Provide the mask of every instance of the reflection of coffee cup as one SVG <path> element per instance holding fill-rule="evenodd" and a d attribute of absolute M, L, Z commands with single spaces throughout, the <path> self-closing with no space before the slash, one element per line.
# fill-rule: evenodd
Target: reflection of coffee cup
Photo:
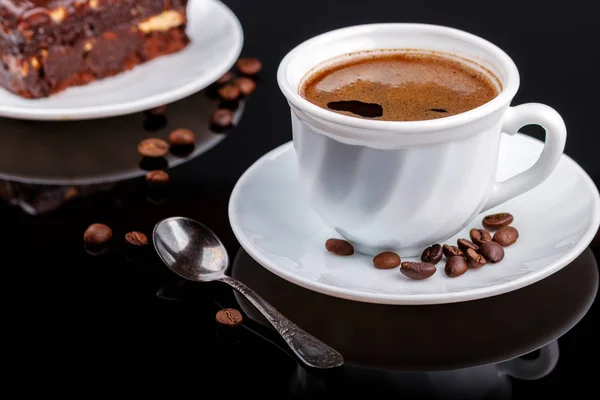
<path fill-rule="evenodd" d="M 519 87 L 519 75 L 513 60 L 499 48 L 483 39 L 461 31 L 445 27 L 419 24 L 374 24 L 341 29 L 312 38 L 292 50 L 281 62 L 278 73 L 279 84 L 292 109 L 292 126 L 300 178 L 311 204 L 324 221 L 353 243 L 359 251 L 374 254 L 384 250 L 397 250 L 404 256 L 418 255 L 426 246 L 452 236 L 463 228 L 479 213 L 502 203 L 536 186 L 545 180 L 554 169 L 563 151 L 566 139 L 566 130 L 563 120 L 553 109 L 537 103 L 508 107 Z M 502 89 L 497 97 L 477 108 L 454 116 L 432 120 L 408 122 L 370 120 L 343 115 L 319 107 L 300 96 L 298 90 L 304 76 L 322 62 L 341 55 L 368 50 L 409 48 L 438 51 L 471 60 L 492 72 L 501 81 Z M 496 182 L 495 177 L 501 133 L 514 134 L 526 124 L 538 124 L 546 128 L 546 145 L 537 163 L 526 171 L 504 182 Z"/>
<path fill-rule="evenodd" d="M 550 344 L 574 327 L 586 314 L 594 303 L 598 290 L 598 265 L 591 250 L 586 250 L 568 266 L 540 281 L 512 292 L 475 301 L 430 305 L 383 305 L 351 301 L 329 296 L 308 290 L 287 281 L 270 272 L 255 261 L 241 248 L 232 261 L 231 275 L 254 289 L 266 300 L 296 324 L 343 354 L 346 367 L 394 371 L 447 371 L 492 364 L 501 365 L 504 372 L 520 379 L 532 379 L 543 376 L 553 365 L 555 356 L 545 359 L 541 354 L 536 363 L 529 364 L 526 359 L 515 358 Z M 242 295 L 234 294 L 248 321 L 253 320 L 265 326 L 271 326 Z"/>
<path fill-rule="evenodd" d="M 344 378 L 338 381 L 330 380 L 324 386 L 324 380 L 311 375 L 299 364 L 289 388 L 294 396 L 299 397 L 317 396 L 327 390 L 329 397 L 340 397 L 365 391 L 374 386 L 378 388 L 378 394 L 399 395 L 410 398 L 447 399 L 510 399 L 512 390 L 511 379 L 526 380 L 535 380 L 543 378 L 553 371 L 559 360 L 559 343 L 555 341 L 539 349 L 538 357 L 531 359 L 519 358 L 504 362 L 444 371 L 391 371 L 366 369 L 350 366 L 344 366 Z"/>

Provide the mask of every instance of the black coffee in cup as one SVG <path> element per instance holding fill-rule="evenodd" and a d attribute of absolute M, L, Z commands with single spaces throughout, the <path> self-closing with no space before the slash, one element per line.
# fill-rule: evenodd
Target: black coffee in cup
<path fill-rule="evenodd" d="M 481 106 L 497 96 L 501 87 L 497 78 L 484 68 L 466 60 L 464 62 L 441 53 L 416 51 L 381 51 L 363 52 L 342 57 L 337 61 L 326 62 L 324 67 L 315 69 L 304 78 L 300 88 L 301 96 L 322 108 L 351 116 L 391 121 L 412 121 L 429 120 L 459 114 Z"/>

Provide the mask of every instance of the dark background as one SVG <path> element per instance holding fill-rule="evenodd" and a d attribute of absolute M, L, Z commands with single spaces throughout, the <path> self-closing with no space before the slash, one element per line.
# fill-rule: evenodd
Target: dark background
<path fill-rule="evenodd" d="M 313 36 L 334 29 L 358 24 L 382 22 L 413 22 L 446 25 L 478 35 L 494 43 L 507 52 L 515 62 L 521 75 L 521 87 L 512 103 L 541 102 L 554 108 L 564 117 L 568 130 L 566 153 L 574 158 L 592 177 L 597 184 L 600 180 L 600 167 L 594 151 L 600 144 L 600 129 L 595 119 L 600 105 L 598 72 L 600 68 L 600 41 L 597 18 L 600 13 L 600 5 L 594 1 L 549 1 L 535 0 L 487 2 L 472 0 L 445 1 L 441 0 L 415 1 L 371 0 L 367 1 L 301 0 L 282 1 L 264 0 L 251 2 L 230 0 L 226 2 L 236 13 L 245 31 L 244 53 L 260 56 L 265 62 L 265 88 L 261 100 L 254 102 L 253 108 L 269 109 L 272 115 L 267 135 L 275 135 L 279 139 L 288 138 L 280 130 L 290 131 L 286 123 L 288 110 L 284 98 L 278 92 L 275 76 L 279 61 L 292 47 Z M 248 118 L 262 119 L 264 115 L 250 112 Z"/>
<path fill-rule="evenodd" d="M 16 207 L 0 204 L 3 289 L 2 329 L 4 334 L 2 360 L 11 372 L 8 381 L 19 383 L 23 394 L 35 391 L 81 394 L 106 390 L 114 393 L 123 384 L 132 394 L 167 387 L 174 392 L 186 387 L 201 397 L 206 385 L 224 396 L 253 394 L 285 399 L 296 364 L 262 339 L 246 333 L 235 339 L 243 344 L 226 347 L 212 320 L 220 305 L 236 306 L 229 290 L 212 286 L 195 302 L 169 302 L 154 295 L 171 277 L 150 254 L 148 262 L 127 262 L 122 244 L 100 257 L 92 257 L 83 250 L 82 233 L 91 222 L 103 222 L 112 226 L 117 238 L 133 228 L 149 234 L 154 224 L 163 217 L 182 214 L 203 221 L 220 235 L 232 256 L 239 248 L 227 221 L 227 203 L 231 189 L 242 172 L 264 153 L 291 139 L 288 107 L 274 79 L 279 61 L 292 47 L 317 34 L 348 25 L 379 22 L 422 22 L 451 26 L 482 36 L 503 48 L 515 61 L 521 73 L 521 87 L 513 103 L 542 102 L 562 113 L 568 129 L 566 153 L 580 163 L 597 184 L 600 180 L 600 163 L 596 162 L 600 134 L 596 120 L 599 108 L 600 36 L 597 32 L 600 5 L 592 1 L 547 2 L 506 0 L 499 2 L 466 1 L 316 0 L 229 0 L 224 2 L 235 12 L 244 27 L 245 41 L 242 55 L 259 57 L 264 65 L 257 91 L 249 102 L 241 122 L 222 143 L 209 152 L 172 171 L 172 194 L 167 202 L 158 206 L 147 201 L 144 179 L 123 183 L 110 192 L 76 200 L 49 215 L 29 216 Z M 597 391 L 595 359 L 598 353 L 596 320 L 599 315 L 597 301 L 585 318 L 560 339 L 561 357 L 557 368 L 543 380 L 513 383 L 514 398 L 548 395 L 572 388 L 583 391 Z M 596 257 L 600 254 L 598 246 L 593 248 Z"/>

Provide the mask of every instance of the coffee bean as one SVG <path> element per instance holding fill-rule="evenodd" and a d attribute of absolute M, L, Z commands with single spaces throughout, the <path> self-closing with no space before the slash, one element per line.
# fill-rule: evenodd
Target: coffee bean
<path fill-rule="evenodd" d="M 195 144 L 195 135 L 191 130 L 187 129 L 179 128 L 181 129 L 176 129 L 170 133 L 168 139 L 171 145 L 176 146 L 189 146 Z"/>
<path fill-rule="evenodd" d="M 487 230 L 483 229 L 475 229 L 475 228 L 470 230 L 470 237 L 473 243 L 479 246 L 481 246 L 484 242 L 493 240 L 491 235 Z"/>
<path fill-rule="evenodd" d="M 101 246 L 107 244 L 112 238 L 112 231 L 110 227 L 104 224 L 98 223 L 94 223 L 87 228 L 84 233 L 84 242 L 88 245 L 97 246 Z"/>
<path fill-rule="evenodd" d="M 493 230 L 501 228 L 510 225 L 513 221 L 513 216 L 509 213 L 499 213 L 495 214 L 489 215 L 483 218 L 482 222 L 483 226 L 488 229 Z"/>
<path fill-rule="evenodd" d="M 130 232 L 129 232 L 125 235 L 125 239 L 127 243 L 133 246 L 137 246 L 139 247 L 144 246 L 148 244 L 148 239 L 146 235 L 140 232 L 134 231 Z"/>
<path fill-rule="evenodd" d="M 475 250 L 471 248 L 470 248 L 466 250 L 465 255 L 466 258 L 468 263 L 471 268 L 479 268 L 487 264 L 487 262 L 485 258 Z"/>
<path fill-rule="evenodd" d="M 352 244 L 345 240 L 331 238 L 326 241 L 325 246 L 328 251 L 337 255 L 345 256 L 349 256 L 354 254 L 354 249 Z"/>
<path fill-rule="evenodd" d="M 241 58 L 236 62 L 236 67 L 239 72 L 245 75 L 257 75 L 262 68 L 262 62 L 256 58 Z"/>
<path fill-rule="evenodd" d="M 481 245 L 479 253 L 489 262 L 494 263 L 500 262 L 504 257 L 504 251 L 503 247 L 499 244 L 493 241 L 487 241 Z"/>
<path fill-rule="evenodd" d="M 505 247 L 509 246 L 516 242 L 519 236 L 518 230 L 511 226 L 506 226 L 496 231 L 493 237 L 493 241 L 494 241 Z"/>
<path fill-rule="evenodd" d="M 231 308 L 227 308 L 221 310 L 217 312 L 216 317 L 216 322 L 220 325 L 228 327 L 236 327 L 242 324 L 243 320 L 242 314 L 238 310 Z"/>
<path fill-rule="evenodd" d="M 443 255 L 442 246 L 439 244 L 434 244 L 424 250 L 421 256 L 422 261 L 427 263 L 436 264 L 441 260 Z"/>
<path fill-rule="evenodd" d="M 254 92 L 256 88 L 256 83 L 251 79 L 247 77 L 241 77 L 237 79 L 236 78 L 235 85 L 239 86 L 237 87 L 241 90 L 240 91 L 243 96 L 248 96 Z"/>
<path fill-rule="evenodd" d="M 167 153 L 169 149 L 168 143 L 161 139 L 155 138 L 150 138 L 141 141 L 138 145 L 138 152 L 141 156 L 145 157 L 154 158 L 164 157 Z"/>
<path fill-rule="evenodd" d="M 436 271 L 435 265 L 429 263 L 421 262 L 402 262 L 400 270 L 402 274 L 411 279 L 416 280 L 421 280 L 426 279 L 432 276 Z"/>
<path fill-rule="evenodd" d="M 146 180 L 149 184 L 157 186 L 161 186 L 166 185 L 169 181 L 169 174 L 162 170 L 152 170 L 154 171 L 149 171 L 146 175 Z"/>
<path fill-rule="evenodd" d="M 223 76 L 216 81 L 216 84 L 219 85 L 223 85 L 229 83 L 233 78 L 233 74 L 230 72 L 226 72 Z"/>
<path fill-rule="evenodd" d="M 212 129 L 218 132 L 220 132 L 232 126 L 233 120 L 233 113 L 230 109 L 221 108 L 216 110 L 213 114 L 211 118 L 210 124 Z"/>
<path fill-rule="evenodd" d="M 234 101 L 238 99 L 239 98 L 241 93 L 240 89 L 237 85 L 233 84 L 227 84 L 219 89 L 218 91 L 218 95 L 220 96 L 222 100 L 227 101 Z"/>
<path fill-rule="evenodd" d="M 135 231 L 131 231 L 125 235 L 126 247 L 126 258 L 130 263 L 142 265 L 147 265 L 149 261 L 149 254 L 147 250 L 147 246 L 149 243 L 147 236 L 143 233 Z"/>
<path fill-rule="evenodd" d="M 165 114 L 167 110 L 168 106 L 167 105 L 163 105 L 149 110 L 147 111 L 152 115 L 157 116 L 161 116 Z"/>
<path fill-rule="evenodd" d="M 464 252 L 462 253 L 466 253 L 467 249 L 472 249 L 476 251 L 480 248 L 478 246 L 470 241 L 465 239 L 458 239 L 457 244 L 459 248 Z"/>
<path fill-rule="evenodd" d="M 452 278 L 457 277 L 465 273 L 468 269 L 468 265 L 464 257 L 460 256 L 451 256 L 447 261 L 445 267 L 445 271 L 446 275 Z"/>
<path fill-rule="evenodd" d="M 393 252 L 383 252 L 374 257 L 373 262 L 374 266 L 379 269 L 392 269 L 398 267 L 401 263 L 401 259 L 399 255 Z"/>
<path fill-rule="evenodd" d="M 453 256 L 464 256 L 464 254 L 462 250 L 456 246 L 455 246 L 444 244 L 443 247 L 443 253 L 446 258 L 450 258 Z"/>
<path fill-rule="evenodd" d="M 63 196 L 63 197 L 65 201 L 69 201 L 77 197 L 79 193 L 78 189 L 76 187 L 72 186 L 67 188 L 66 188 L 64 193 Z"/>

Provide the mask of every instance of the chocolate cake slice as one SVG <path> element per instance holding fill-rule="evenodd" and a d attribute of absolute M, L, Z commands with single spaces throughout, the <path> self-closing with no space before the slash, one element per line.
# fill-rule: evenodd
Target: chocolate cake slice
<path fill-rule="evenodd" d="M 69 87 L 86 84 L 127 70 L 160 56 L 180 51 L 188 44 L 189 40 L 185 32 L 187 0 L 0 0 L 0 86 L 20 96 L 28 98 L 43 98 Z"/>

